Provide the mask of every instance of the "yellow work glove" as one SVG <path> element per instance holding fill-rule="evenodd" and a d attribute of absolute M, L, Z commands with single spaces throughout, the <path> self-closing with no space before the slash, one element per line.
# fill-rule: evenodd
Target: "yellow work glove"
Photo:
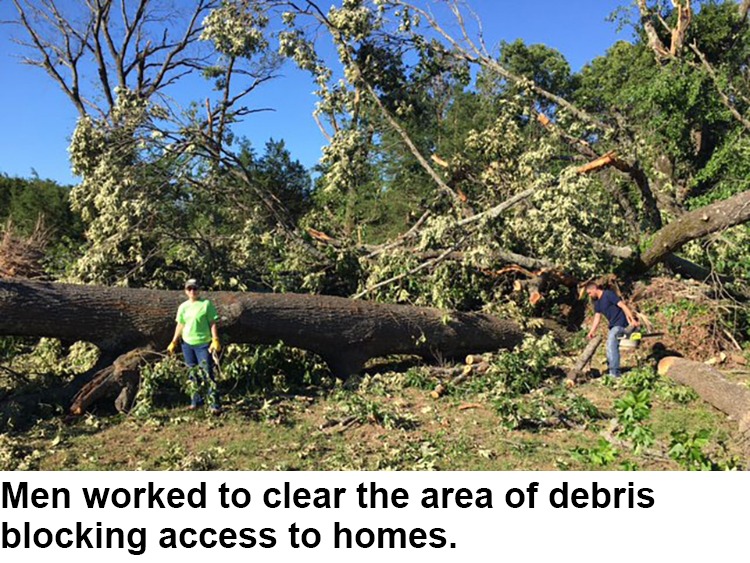
<path fill-rule="evenodd" d="M 221 350 L 221 345 L 218 338 L 213 338 L 210 346 L 209 347 L 209 352 L 212 353 L 219 353 Z"/>
<path fill-rule="evenodd" d="M 178 344 L 178 340 L 173 340 L 168 346 L 166 351 L 170 354 L 174 354 Z"/>

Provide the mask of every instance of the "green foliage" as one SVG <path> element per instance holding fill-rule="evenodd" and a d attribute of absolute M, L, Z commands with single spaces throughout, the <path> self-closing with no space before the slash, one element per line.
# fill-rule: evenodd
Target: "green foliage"
<path fill-rule="evenodd" d="M 69 203 L 70 188 L 59 185 L 53 181 L 36 178 L 26 179 L 0 174 L 0 224 L 10 219 L 16 232 L 23 236 L 31 235 L 39 218 L 43 219 L 46 228 L 51 229 L 56 239 L 64 239 L 79 240 L 82 233 L 80 218 L 71 211 Z"/>
<path fill-rule="evenodd" d="M 0 360 L 14 366 L 17 370 L 27 374 L 34 374 L 43 378 L 54 377 L 64 377 L 85 372 L 93 366 L 99 354 L 98 349 L 90 343 L 78 342 L 65 346 L 60 340 L 52 338 L 29 339 L 25 338 L 6 337 L 0 340 Z"/>
<path fill-rule="evenodd" d="M 546 378 L 550 376 L 550 361 L 558 355 L 559 349 L 551 335 L 546 335 L 540 338 L 530 337 L 525 339 L 523 343 L 512 351 L 501 353 L 496 360 L 492 362 L 485 378 L 487 382 L 491 384 L 493 393 L 502 395 L 513 396 L 525 393 L 537 389 Z"/>
<path fill-rule="evenodd" d="M 438 307 L 444 309 L 475 310 L 488 301 L 492 291 L 492 282 L 474 268 L 461 262 L 447 261 L 439 264 L 430 270 L 423 269 L 422 273 L 407 276 L 397 282 L 384 285 L 369 294 L 371 299 L 386 302 Z M 372 287 L 383 281 L 399 276 L 419 266 L 421 262 L 412 252 L 395 252 L 381 255 L 374 263 L 360 263 L 360 271 L 369 275 L 361 278 L 359 289 Z"/>
<path fill-rule="evenodd" d="M 44 456 L 40 450 L 29 447 L 27 443 L 22 439 L 12 437 L 6 434 L 0 434 L 0 471 L 9 471 L 34 470 L 38 468 L 39 461 Z"/>
<path fill-rule="evenodd" d="M 225 0 L 202 21 L 203 28 L 200 39 L 213 43 L 218 53 L 230 60 L 235 60 L 239 58 L 251 58 L 256 54 L 264 52 L 268 47 L 268 41 L 264 31 L 269 21 L 268 17 L 260 2 L 253 0 L 249 1 L 237 2 Z"/>
<path fill-rule="evenodd" d="M 522 40 L 518 39 L 512 43 L 502 42 L 500 49 L 500 63 L 511 72 L 528 79 L 538 86 L 556 95 L 566 98 L 571 95 L 575 87 L 575 77 L 571 72 L 570 65 L 561 53 L 543 44 L 526 45 Z M 536 101 L 546 111 L 553 109 L 554 104 L 546 98 L 539 97 Z"/>
<path fill-rule="evenodd" d="M 686 42 L 694 41 L 698 43 L 702 52 L 711 63 L 721 65 L 723 69 L 736 72 L 745 65 L 750 54 L 747 33 L 747 29 L 742 26 L 736 4 L 730 1 L 709 0 L 700 2 L 700 9 L 694 16 L 688 31 Z"/>
<path fill-rule="evenodd" d="M 226 353 L 222 359 L 221 375 L 224 381 L 248 392 L 275 391 L 287 391 L 311 385 L 320 385 L 330 377 L 330 373 L 326 365 L 319 358 L 308 352 L 287 346 L 280 342 L 272 346 L 231 345 L 226 348 Z"/>
<path fill-rule="evenodd" d="M 629 391 L 636 394 L 646 391 L 652 392 L 654 396 L 662 400 L 685 404 L 692 402 L 698 398 L 697 393 L 689 387 L 678 384 L 670 379 L 663 378 L 657 373 L 653 367 L 642 367 L 630 370 L 623 375 L 619 381 L 618 387 Z"/>
<path fill-rule="evenodd" d="M 337 390 L 334 397 L 338 404 L 341 414 L 346 417 L 347 423 L 374 424 L 390 430 L 397 429 L 407 430 L 414 427 L 415 419 L 411 414 L 402 411 L 398 408 L 368 397 L 363 393 Z"/>
<path fill-rule="evenodd" d="M 192 452 L 188 452 L 180 443 L 169 442 L 164 446 L 163 453 L 152 460 L 149 460 L 149 465 L 148 469 L 153 470 L 180 471 L 208 471 L 220 469 L 226 457 L 226 453 L 223 448 L 216 446 L 203 450 Z"/>
<path fill-rule="evenodd" d="M 539 390 L 533 393 L 516 397 L 504 396 L 495 397 L 492 401 L 492 405 L 505 427 L 512 430 L 538 430 L 549 428 L 568 427 L 577 426 L 584 428 L 602 416 L 596 406 L 584 397 L 547 390 Z"/>
<path fill-rule="evenodd" d="M 653 444 L 654 440 L 653 430 L 646 423 L 651 414 L 651 392 L 645 389 L 639 392 L 628 391 L 622 398 L 616 400 L 614 404 L 620 429 L 619 435 L 631 441 L 633 445 L 635 453 L 639 453 Z"/>
<path fill-rule="evenodd" d="M 79 215 L 72 210 L 70 204 L 70 188 L 61 186 L 50 180 L 42 180 L 38 178 L 24 179 L 0 174 L 0 236 L 8 225 L 13 236 L 23 238 L 31 236 L 39 225 L 42 229 L 40 234 L 45 244 L 43 249 L 42 265 L 49 275 L 58 276 L 65 272 L 83 241 L 83 224 Z"/>
<path fill-rule="evenodd" d="M 70 149 L 73 163 L 84 181 L 71 192 L 72 201 L 86 223 L 87 250 L 76 262 L 74 272 L 77 278 L 98 283 L 170 288 L 189 276 L 199 278 L 208 287 L 218 289 L 240 289 L 285 286 L 269 274 L 269 264 L 282 264 L 288 270 L 292 261 L 306 258 L 299 243 L 289 244 L 276 227 L 277 214 L 295 222 L 306 209 L 311 182 L 304 168 L 290 157 L 282 142 L 268 141 L 263 156 L 255 157 L 248 144 L 243 142 L 233 168 L 219 166 L 192 144 L 177 146 L 149 133 L 160 112 L 159 106 L 133 97 L 132 93 L 121 92 L 116 110 L 115 125 L 86 118 L 79 121 Z M 307 264 L 295 277 L 300 280 L 309 271 Z M 275 198 L 285 208 L 271 202 Z"/>
<path fill-rule="evenodd" d="M 24 353 L 29 353 L 35 342 L 33 339 L 10 336 L 0 337 L 0 362 L 5 363 L 9 363 L 16 357 Z"/>
<path fill-rule="evenodd" d="M 428 371 L 420 368 L 411 368 L 406 371 L 403 379 L 405 387 L 409 387 L 424 390 L 434 389 L 436 383 L 435 378 L 429 375 Z"/>
<path fill-rule="evenodd" d="M 281 342 L 272 346 L 255 346 L 231 344 L 227 346 L 218 368 L 214 367 L 215 384 L 202 376 L 193 378 L 180 358 L 169 356 L 156 363 L 141 368 L 141 382 L 132 413 L 147 417 L 151 416 L 158 405 L 159 397 L 174 388 L 184 397 L 190 397 L 196 393 L 204 397 L 218 389 L 224 399 L 228 401 L 265 393 L 286 393 L 312 386 L 320 386 L 328 383 L 330 375 L 327 367 L 320 359 L 305 351 L 286 346 Z M 192 368 L 197 371 L 201 368 Z"/>
<path fill-rule="evenodd" d="M 685 469 L 691 471 L 733 470 L 738 468 L 738 461 L 733 458 L 718 460 L 713 459 L 704 451 L 710 442 L 711 430 L 702 429 L 694 433 L 681 430 L 672 431 L 669 449 L 669 456 L 676 461 Z"/>
<path fill-rule="evenodd" d="M 597 445 L 591 448 L 577 448 L 572 451 L 571 455 L 575 460 L 586 464 L 590 464 L 596 467 L 605 467 L 611 464 L 618 458 L 619 454 L 618 450 L 607 440 L 603 438 L 599 438 Z"/>
<path fill-rule="evenodd" d="M 663 381 L 656 371 L 656 370 L 649 366 L 636 368 L 628 371 L 622 376 L 619 382 L 619 386 L 634 393 L 639 393 L 643 391 L 652 391 L 656 389 L 659 383 Z"/>
<path fill-rule="evenodd" d="M 149 417 L 155 409 L 158 393 L 169 385 L 173 386 L 182 391 L 183 395 L 190 396 L 198 390 L 189 380 L 187 370 L 183 362 L 173 356 L 169 356 L 156 363 L 143 366 L 140 371 L 140 384 L 131 413 L 135 416 Z"/>

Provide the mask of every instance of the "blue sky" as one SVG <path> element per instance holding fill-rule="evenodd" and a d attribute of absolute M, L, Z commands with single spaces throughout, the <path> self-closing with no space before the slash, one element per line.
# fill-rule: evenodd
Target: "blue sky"
<path fill-rule="evenodd" d="M 10 40 L 19 31 L 8 25 L 0 25 L 0 156 L 0 172 L 12 176 L 30 177 L 34 171 L 42 178 L 49 178 L 64 184 L 76 183 L 68 163 L 67 148 L 77 115 L 72 106 L 56 84 L 41 69 L 20 64 L 19 47 Z M 605 20 L 619 6 L 628 4 L 628 0 L 468 0 L 482 20 L 486 43 L 490 46 L 520 38 L 529 43 L 543 43 L 562 52 L 575 71 L 602 53 L 618 39 L 630 39 L 631 31 L 627 29 L 618 33 L 616 25 Z M 309 167 L 318 162 L 325 140 L 312 118 L 312 111 L 316 100 L 312 93 L 314 87 L 307 76 L 288 65 L 282 72 L 283 76 L 263 86 L 253 94 L 249 102 L 253 107 L 272 107 L 275 111 L 250 115 L 236 133 L 249 139 L 260 149 L 269 138 L 285 141 L 293 157 Z M 12 19 L 15 9 L 9 0 L 0 0 L 0 21 Z"/>

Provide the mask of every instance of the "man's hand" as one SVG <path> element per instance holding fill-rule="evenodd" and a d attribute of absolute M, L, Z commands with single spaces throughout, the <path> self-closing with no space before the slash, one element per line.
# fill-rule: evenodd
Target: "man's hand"
<path fill-rule="evenodd" d="M 175 353 L 178 344 L 178 340 L 174 340 L 167 346 L 167 351 L 170 355 Z"/>
<path fill-rule="evenodd" d="M 209 347 L 209 352 L 212 353 L 219 353 L 221 350 L 221 346 L 220 342 L 218 338 L 213 338 L 210 346 Z"/>
<path fill-rule="evenodd" d="M 587 339 L 591 340 L 592 339 L 595 337 L 595 333 L 592 331 L 590 331 L 587 335 Z"/>

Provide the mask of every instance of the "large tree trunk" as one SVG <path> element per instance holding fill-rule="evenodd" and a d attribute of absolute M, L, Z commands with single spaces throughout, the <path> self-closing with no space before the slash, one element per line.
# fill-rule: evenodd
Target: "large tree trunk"
<path fill-rule="evenodd" d="M 660 375 L 669 377 L 682 384 L 690 387 L 696 391 L 700 397 L 738 422 L 740 431 L 745 434 L 750 428 L 750 389 L 736 384 L 726 380 L 720 372 L 708 365 L 678 357 L 668 357 L 661 360 L 658 366 L 658 371 Z"/>
<path fill-rule="evenodd" d="M 679 217 L 655 233 L 652 243 L 648 249 L 642 254 L 636 268 L 640 271 L 646 271 L 661 261 L 690 241 L 727 228 L 747 222 L 750 218 L 750 189 L 732 197 L 703 207 Z"/>
<path fill-rule="evenodd" d="M 204 296 L 214 301 L 220 316 L 220 333 L 228 342 L 262 344 L 273 344 L 283 340 L 288 345 L 315 352 L 323 358 L 337 377 L 346 377 L 360 370 L 368 359 L 391 354 L 415 354 L 424 357 L 463 357 L 468 354 L 513 347 L 522 341 L 523 332 L 516 323 L 479 313 L 448 312 L 432 308 L 382 304 L 319 295 L 207 292 Z M 171 338 L 176 310 L 184 296 L 182 292 L 73 285 L 5 279 L 0 281 L 0 335 L 51 337 L 92 342 L 104 351 L 122 354 L 141 347 L 164 348 Z M 109 377 L 107 394 L 115 393 Z M 133 385 L 129 375 L 123 385 Z"/>

